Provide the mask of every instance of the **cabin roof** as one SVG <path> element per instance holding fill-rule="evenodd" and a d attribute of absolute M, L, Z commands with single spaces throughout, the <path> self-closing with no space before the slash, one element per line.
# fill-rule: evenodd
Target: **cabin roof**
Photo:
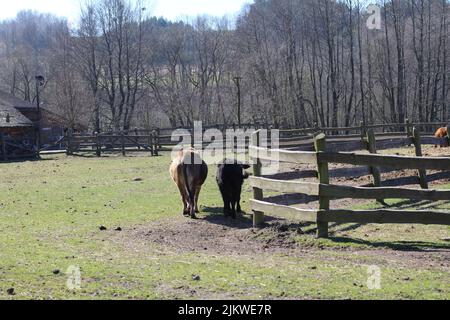
<path fill-rule="evenodd" d="M 12 107 L 17 109 L 26 108 L 36 108 L 36 106 L 32 103 L 21 99 L 16 97 L 13 95 L 4 91 L 0 90 L 0 105 Z"/>
<path fill-rule="evenodd" d="M 36 121 L 36 116 L 37 108 L 35 104 L 16 97 L 4 91 L 0 90 L 0 128 L 25 127 L 35 126 L 33 121 Z M 53 124 L 63 127 L 67 122 L 66 118 L 49 110 L 45 109 L 41 107 L 41 115 Z M 87 127 L 78 123 L 76 125 L 76 129 L 82 131 L 87 130 Z M 9 122 L 6 121 L 8 113 L 9 115 Z"/>
<path fill-rule="evenodd" d="M 28 108 L 33 106 L 33 104 L 15 97 L 12 95 L 1 90 L 0 91 L 0 127 L 6 128 L 21 127 L 33 127 L 33 122 L 23 115 L 18 109 L 21 108 Z"/>

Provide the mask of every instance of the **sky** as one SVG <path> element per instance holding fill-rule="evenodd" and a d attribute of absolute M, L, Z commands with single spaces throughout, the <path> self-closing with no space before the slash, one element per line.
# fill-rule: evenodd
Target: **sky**
<path fill-rule="evenodd" d="M 149 10 L 152 15 L 165 17 L 167 19 L 171 20 L 184 19 L 182 18 L 206 14 L 214 16 L 234 15 L 238 13 L 244 4 L 254 2 L 251 0 L 142 0 L 146 3 L 145 7 Z M 19 11 L 28 9 L 44 13 L 52 13 L 58 16 L 67 18 L 71 24 L 76 24 L 81 4 L 85 0 L 1 0 L 0 20 L 14 18 Z"/>

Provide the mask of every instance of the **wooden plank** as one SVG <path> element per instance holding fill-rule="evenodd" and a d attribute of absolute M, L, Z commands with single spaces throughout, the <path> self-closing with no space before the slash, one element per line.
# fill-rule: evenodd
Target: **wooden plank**
<path fill-rule="evenodd" d="M 390 138 L 382 140 L 383 139 L 378 139 L 378 135 L 377 137 L 377 150 L 383 150 L 397 148 L 406 147 L 404 146 L 409 146 L 413 143 L 412 138 Z"/>
<path fill-rule="evenodd" d="M 317 157 L 317 165 L 318 177 L 321 184 L 329 184 L 329 172 L 328 163 L 320 160 L 320 157 Z M 328 224 L 329 223 L 317 220 L 317 238 L 328 238 Z M 315 144 L 315 148 L 318 155 L 326 150 L 326 138 L 324 134 L 321 134 L 316 137 Z M 330 205 L 330 199 L 324 195 L 320 195 L 319 191 L 319 210 L 328 210 Z"/>
<path fill-rule="evenodd" d="M 256 211 L 263 212 L 268 215 L 285 218 L 291 218 L 296 219 L 301 221 L 312 222 L 317 222 L 317 216 L 318 210 L 312 210 L 300 209 L 288 206 L 280 205 L 257 200 L 251 200 L 250 202 L 252 211 Z"/>
<path fill-rule="evenodd" d="M 363 143 L 361 141 L 359 136 L 358 138 L 340 139 L 336 139 L 332 138 L 327 140 L 327 152 L 352 152 L 366 149 Z M 382 150 L 397 148 L 408 146 L 412 144 L 412 138 L 399 138 L 387 137 L 378 139 L 378 134 L 377 137 L 377 149 Z M 310 139 L 305 141 L 299 142 L 301 141 L 294 142 L 280 143 L 280 147 L 284 149 L 288 149 L 292 151 L 314 151 L 313 140 Z"/>
<path fill-rule="evenodd" d="M 403 224 L 450 225 L 450 213 L 448 212 L 429 211 L 383 210 L 360 210 L 356 211 L 348 210 L 325 210 L 327 211 L 318 212 L 318 220 L 325 222 L 346 223 L 357 223 L 398 224 Z"/>
<path fill-rule="evenodd" d="M 264 190 L 268 190 L 286 193 L 296 193 L 305 194 L 313 196 L 319 196 L 319 183 L 313 183 L 293 181 L 288 181 L 271 179 L 253 176 L 249 178 L 250 185 L 255 188 L 258 188 Z"/>
<path fill-rule="evenodd" d="M 433 145 L 437 146 L 442 144 L 445 143 L 446 138 L 437 138 L 433 136 L 423 136 L 422 135 L 421 140 L 422 145 Z"/>
<path fill-rule="evenodd" d="M 276 149 L 270 149 L 252 146 L 249 146 L 250 156 L 254 158 L 258 158 L 264 160 L 284 162 L 294 163 L 299 164 L 315 164 L 317 161 L 317 152 L 296 151 L 292 151 Z"/>
<path fill-rule="evenodd" d="M 279 147 L 284 149 L 285 148 L 292 148 L 305 146 L 314 144 L 313 143 L 313 139 L 311 138 L 310 138 L 303 140 L 299 140 L 284 142 L 280 141 L 279 143 Z"/>
<path fill-rule="evenodd" d="M 392 187 L 379 187 L 375 188 L 329 185 L 321 184 L 319 187 L 319 194 L 336 199 L 350 198 L 355 199 L 401 199 L 424 200 L 435 201 L 446 200 L 450 200 L 450 190 L 426 190 Z"/>
<path fill-rule="evenodd" d="M 319 153 L 318 158 L 323 162 L 347 164 L 354 165 L 381 166 L 397 169 L 416 169 L 439 170 L 448 170 L 450 167 L 450 158 L 446 158 L 442 157 L 438 158 L 429 157 L 425 158 L 400 156 L 378 155 L 372 155 L 353 153 Z"/>
<path fill-rule="evenodd" d="M 297 143 L 307 141 L 311 141 L 315 138 L 313 136 L 309 135 L 305 136 L 300 136 L 290 137 L 280 138 L 279 141 L 281 147 L 282 145 L 282 143 L 289 143 L 293 142 Z"/>

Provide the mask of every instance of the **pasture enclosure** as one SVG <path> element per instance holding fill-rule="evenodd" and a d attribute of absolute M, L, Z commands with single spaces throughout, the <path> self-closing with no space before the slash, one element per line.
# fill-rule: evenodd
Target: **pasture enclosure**
<path fill-rule="evenodd" d="M 328 226 L 329 222 L 348 223 L 432 224 L 450 225 L 450 212 L 394 210 L 346 210 L 330 208 L 330 200 L 341 199 L 372 199 L 380 201 L 388 199 L 431 200 L 450 200 L 450 190 L 428 190 L 428 178 L 425 170 L 433 170 L 444 171 L 433 176 L 433 180 L 448 176 L 450 168 L 450 158 L 440 158 L 422 157 L 422 144 L 441 144 L 442 140 L 430 136 L 421 137 L 419 130 L 408 123 L 406 133 L 380 133 L 376 135 L 372 126 L 359 136 L 331 136 L 328 140 L 323 132 L 314 137 L 292 137 L 280 139 L 280 149 L 260 148 L 260 130 L 253 134 L 250 149 L 250 156 L 255 160 L 253 168 L 254 176 L 249 180 L 254 192 L 251 206 L 253 213 L 253 223 L 255 227 L 262 226 L 265 214 L 285 216 L 294 216 L 299 220 L 317 223 L 317 237 L 328 237 Z M 298 164 L 315 165 L 317 169 L 306 173 L 307 177 L 317 177 L 317 182 L 290 181 L 265 177 L 262 172 L 264 161 L 284 162 Z M 264 200 L 264 192 L 268 190 L 283 193 L 290 193 L 318 197 L 318 208 L 314 210 L 307 210 L 269 202 Z M 421 190 L 398 187 L 386 187 L 382 185 L 380 172 L 393 171 L 391 170 L 414 169 L 419 173 L 415 183 L 420 184 Z M 368 174 L 373 176 L 373 187 L 361 187 L 336 185 L 330 184 L 330 177 L 364 176 Z M 397 156 L 376 154 L 378 150 L 407 146 L 414 145 L 416 157 Z M 348 168 L 330 171 L 329 163 L 357 166 L 357 168 Z M 306 131 L 287 131 L 291 135 Z M 350 153 L 358 150 L 365 150 L 365 153 Z"/>
<path fill-rule="evenodd" d="M 222 299 L 343 299 L 448 299 L 450 295 L 448 283 L 450 258 L 448 226 L 386 225 L 379 232 L 376 225 L 364 225 L 348 230 L 348 225 L 330 226 L 331 239 L 315 240 L 315 224 L 293 224 L 277 219 L 269 220 L 265 229 L 253 229 L 250 217 L 245 215 L 235 220 L 224 217 L 221 209 L 222 199 L 216 185 L 214 169 L 208 178 L 200 196 L 201 205 L 198 220 L 187 219 L 180 214 L 179 194 L 167 171 L 171 156 L 164 152 L 158 157 L 150 157 L 143 152 L 124 157 L 119 154 L 102 157 L 77 157 L 55 154 L 42 155 L 42 161 L 26 161 L 15 163 L 0 163 L 0 208 L 1 224 L 0 241 L 0 299 Z M 382 290 L 367 290 L 367 264 L 381 266 L 383 277 Z M 66 286 L 69 266 L 80 266 L 82 279 L 80 290 L 69 290 Z M 243 190 L 243 210 L 250 213 L 251 189 L 247 181 Z M 435 203 L 439 208 L 450 209 L 450 203 Z M 8 288 L 15 288 L 15 296 L 7 295 Z M 191 275 L 200 275 L 200 281 L 194 281 Z M 108 230 L 100 231 L 99 226 L 105 226 Z"/>

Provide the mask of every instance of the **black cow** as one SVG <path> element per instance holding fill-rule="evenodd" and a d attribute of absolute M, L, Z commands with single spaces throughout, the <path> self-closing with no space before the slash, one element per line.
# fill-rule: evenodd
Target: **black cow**
<path fill-rule="evenodd" d="M 239 163 L 230 163 L 225 161 L 218 166 L 217 175 L 216 180 L 220 190 L 223 199 L 224 205 L 224 212 L 225 216 L 230 216 L 234 219 L 236 219 L 236 212 L 241 212 L 240 200 L 243 182 L 247 179 L 249 175 L 243 170 L 250 168 L 250 166 Z"/>

